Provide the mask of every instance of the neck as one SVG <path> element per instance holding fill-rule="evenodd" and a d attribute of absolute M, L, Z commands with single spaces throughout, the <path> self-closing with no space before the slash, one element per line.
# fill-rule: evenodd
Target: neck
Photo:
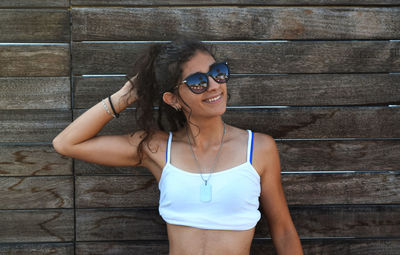
<path fill-rule="evenodd" d="M 222 137 L 224 130 L 224 124 L 221 117 L 215 117 L 217 118 L 206 119 L 208 120 L 196 121 L 196 122 L 191 120 L 191 122 L 187 124 L 188 132 L 192 146 L 197 148 L 201 150 L 206 149 L 211 146 L 220 146 Z"/>

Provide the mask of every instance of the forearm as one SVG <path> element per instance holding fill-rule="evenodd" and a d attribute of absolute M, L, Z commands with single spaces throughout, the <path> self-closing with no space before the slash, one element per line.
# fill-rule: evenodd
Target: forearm
<path fill-rule="evenodd" d="M 100 131 L 100 130 L 114 117 L 107 112 L 102 102 L 101 101 L 95 105 L 85 112 L 75 120 L 60 133 L 54 138 L 53 143 L 55 147 L 62 148 L 75 145 L 83 142 L 97 135 Z M 111 95 L 111 100 L 116 111 L 118 113 L 125 109 L 136 99 L 134 95 L 127 94 L 129 91 L 129 87 L 130 86 L 126 85 L 118 91 Z M 112 109 L 108 99 L 106 98 L 104 102 L 112 114 Z"/>
<path fill-rule="evenodd" d="M 278 237 L 273 237 L 273 240 L 275 248 L 277 252 L 277 254 L 282 255 L 303 255 L 303 252 L 300 240 L 296 230 L 288 232 L 287 232 Z"/>

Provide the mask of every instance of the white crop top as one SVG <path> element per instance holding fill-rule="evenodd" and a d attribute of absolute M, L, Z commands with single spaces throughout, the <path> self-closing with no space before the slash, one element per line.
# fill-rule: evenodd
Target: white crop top
<path fill-rule="evenodd" d="M 166 164 L 163 169 L 159 183 L 160 196 L 159 205 L 159 213 L 166 222 L 170 224 L 182 225 L 204 229 L 227 230 L 247 230 L 252 228 L 256 225 L 262 215 L 258 209 L 259 205 L 259 198 L 261 190 L 260 181 L 260 176 L 251 164 L 252 160 L 253 134 L 249 129 L 248 131 L 249 135 L 246 162 L 229 169 L 213 173 L 209 178 L 209 174 L 203 174 L 204 177 L 212 187 L 212 201 L 203 203 L 200 199 L 200 187 L 204 182 L 199 173 L 193 173 L 177 168 L 170 163 L 170 156 L 172 137 L 172 133 L 170 133 L 167 145 Z"/>

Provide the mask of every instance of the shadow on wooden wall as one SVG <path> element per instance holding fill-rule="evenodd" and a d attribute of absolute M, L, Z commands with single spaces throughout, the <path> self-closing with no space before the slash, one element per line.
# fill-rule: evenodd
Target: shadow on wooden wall
<path fill-rule="evenodd" d="M 400 39 L 400 2 L 395 0 L 375 1 L 326 0 L 304 1 L 287 0 L 273 1 L 194 1 L 122 0 L 117 3 L 107 0 L 4 0 L 0 5 L 0 254 L 168 254 L 167 230 L 157 210 L 159 193 L 155 179 L 144 168 L 107 167 L 70 159 L 56 153 L 51 145 L 52 138 L 85 110 L 122 86 L 124 78 L 140 51 L 152 43 L 173 40 L 180 34 L 196 37 L 215 47 L 218 58 L 229 61 L 233 74 L 229 86 L 231 97 L 225 119 L 228 123 L 273 135 L 280 150 L 283 184 L 293 219 L 299 233 L 306 254 L 400 254 Z M 263 218 L 257 227 L 251 254 L 274 254 L 266 223 Z M 120 134 L 133 130 L 132 117 L 135 109 L 127 109 L 120 119 L 112 121 L 100 134 Z"/>

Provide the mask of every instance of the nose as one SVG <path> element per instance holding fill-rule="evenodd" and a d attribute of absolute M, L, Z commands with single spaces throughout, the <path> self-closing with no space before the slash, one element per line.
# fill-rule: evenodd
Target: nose
<path fill-rule="evenodd" d="M 208 81 L 209 85 L 208 87 L 208 91 L 211 91 L 219 88 L 220 87 L 220 83 L 218 83 L 210 76 L 208 76 Z"/>

